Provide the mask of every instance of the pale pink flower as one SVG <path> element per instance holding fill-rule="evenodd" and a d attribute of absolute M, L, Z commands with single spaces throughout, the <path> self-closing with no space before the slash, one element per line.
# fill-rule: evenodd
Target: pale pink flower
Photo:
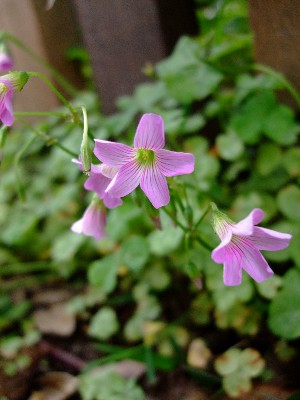
<path fill-rule="evenodd" d="M 115 197 L 105 192 L 112 179 L 117 173 L 117 169 L 112 168 L 107 166 L 103 164 L 99 165 L 91 164 L 91 170 L 87 179 L 84 184 L 84 187 L 86 190 L 93 191 L 98 195 L 99 199 L 102 199 L 104 204 L 108 208 L 115 208 L 123 203 L 120 197 Z M 73 162 L 78 165 L 78 166 L 82 171 L 82 162 L 76 159 L 72 159 Z"/>
<path fill-rule="evenodd" d="M 292 236 L 289 234 L 255 226 L 263 220 L 264 212 L 260 209 L 256 208 L 244 219 L 238 223 L 234 223 L 224 214 L 218 210 L 216 206 L 212 203 L 213 213 L 213 226 L 221 241 L 220 245 L 212 251 L 212 259 L 217 263 L 224 264 L 223 276 L 225 285 L 232 286 L 241 284 L 242 278 L 242 268 L 257 282 L 262 282 L 274 274 L 267 262 L 260 252 L 262 250 L 276 251 L 286 248 L 289 244 Z"/>
<path fill-rule="evenodd" d="M 106 190 L 106 192 L 116 197 L 123 197 L 130 193 L 139 185 L 155 208 L 161 207 L 169 203 L 170 199 L 166 178 L 168 177 L 192 173 L 194 169 L 194 156 L 189 153 L 176 152 L 163 149 L 165 142 L 164 125 L 161 116 L 154 114 L 144 114 L 139 123 L 134 139 L 134 147 L 132 148 L 124 144 L 101 140 L 95 140 L 95 146 L 94 153 L 101 161 L 111 167 L 120 169 Z"/>
<path fill-rule="evenodd" d="M 6 51 L 0 50 L 0 71 L 1 73 L 5 73 L 9 71 L 13 68 L 13 61 L 11 57 Z"/>
<path fill-rule="evenodd" d="M 97 240 L 101 239 L 102 237 L 106 236 L 105 228 L 106 226 L 106 213 L 105 208 L 99 199 L 95 198 L 97 199 L 93 199 L 91 203 L 86 210 L 82 218 L 74 223 L 71 227 L 71 230 L 76 233 L 81 233 L 87 236 L 93 237 Z"/>
<path fill-rule="evenodd" d="M 4 125 L 8 126 L 12 125 L 14 121 L 14 117 L 12 105 L 13 96 L 15 92 L 21 91 L 24 86 L 27 82 L 30 76 L 25 72 L 18 71 L 14 71 L 0 77 L 0 119 Z"/>

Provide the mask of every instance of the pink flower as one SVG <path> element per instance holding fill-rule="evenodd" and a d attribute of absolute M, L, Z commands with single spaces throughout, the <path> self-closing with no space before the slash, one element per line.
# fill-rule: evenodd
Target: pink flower
<path fill-rule="evenodd" d="M 13 92 L 8 83 L 0 77 L 0 119 L 4 125 L 9 126 L 13 125 L 14 119 L 12 104 Z"/>
<path fill-rule="evenodd" d="M 118 172 L 106 190 L 106 192 L 116 197 L 123 197 L 130 193 L 139 185 L 155 208 L 161 207 L 169 203 L 170 198 L 166 178 L 173 176 L 192 173 L 194 169 L 194 156 L 189 153 L 175 152 L 163 149 L 165 142 L 164 128 L 162 119 L 159 115 L 153 114 L 144 114 L 139 123 L 134 139 L 134 147 L 132 148 L 124 144 L 101 140 L 96 140 L 94 152 L 97 157 L 104 163 L 111 167 L 118 168 Z"/>
<path fill-rule="evenodd" d="M 0 49 L 0 72 L 5 72 L 3 73 L 10 71 L 13 67 L 13 62 L 12 58 L 8 55 L 8 53 L 2 50 L 2 52 Z"/>
<path fill-rule="evenodd" d="M 12 125 L 14 121 L 14 117 L 12 105 L 12 101 L 14 93 L 21 91 L 24 86 L 27 82 L 30 76 L 25 72 L 18 71 L 14 71 L 0 77 L 0 119 L 4 125 L 8 126 Z"/>
<path fill-rule="evenodd" d="M 109 167 L 103 164 L 97 165 L 91 164 L 91 170 L 87 179 L 84 184 L 84 187 L 86 190 L 93 191 L 98 195 L 99 199 L 102 199 L 104 204 L 108 208 L 115 208 L 123 203 L 120 197 L 115 197 L 105 192 L 113 177 L 117 174 L 117 170 Z M 72 160 L 82 171 L 82 161 L 74 159 Z"/>
<path fill-rule="evenodd" d="M 71 226 L 71 230 L 76 233 L 81 233 L 87 236 L 93 237 L 97 240 L 101 239 L 104 236 L 106 236 L 105 228 L 106 224 L 106 214 L 105 207 L 102 205 L 100 199 L 94 198 L 84 213 L 83 217 L 77 221 Z"/>
<path fill-rule="evenodd" d="M 218 210 L 216 206 L 212 203 L 213 213 L 213 226 L 221 241 L 220 245 L 212 251 L 212 258 L 215 262 L 224 264 L 223 276 L 225 285 L 232 286 L 241 284 L 242 278 L 242 267 L 256 282 L 262 282 L 274 274 L 267 262 L 260 252 L 262 250 L 276 251 L 287 248 L 292 237 L 290 234 L 282 233 L 272 230 L 255 226 L 263 220 L 264 212 L 260 209 L 255 209 L 244 219 L 238 223 L 234 223 L 224 214 Z"/>

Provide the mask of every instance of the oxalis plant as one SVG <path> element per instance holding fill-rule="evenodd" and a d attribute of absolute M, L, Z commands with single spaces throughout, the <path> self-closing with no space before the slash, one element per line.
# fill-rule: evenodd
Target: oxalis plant
<path fill-rule="evenodd" d="M 204 10 L 199 15 L 205 29 L 201 38 L 181 38 L 170 57 L 144 71 L 154 80 L 137 87 L 133 95 L 118 99 L 119 112 L 106 118 L 99 114 L 97 101 L 93 93 L 78 93 L 70 103 L 47 78 L 38 72 L 15 71 L 5 43 L 10 40 L 27 50 L 18 39 L 3 33 L 0 51 L 0 113 L 3 174 L 2 215 L 11 215 L 10 221 L 1 217 L 1 269 L 29 273 L 48 269 L 67 279 L 87 268 L 88 281 L 94 290 L 76 297 L 70 302 L 70 309 L 79 316 L 101 305 L 89 322 L 88 335 L 99 341 L 99 349 L 109 354 L 95 364 L 131 358 L 146 362 L 148 381 L 154 382 L 156 369 L 172 370 L 182 363 L 183 354 L 186 371 L 193 376 L 207 377 L 234 398 L 251 390 L 253 377 L 268 375 L 263 353 L 252 347 L 252 340 L 263 328 L 277 337 L 270 345 L 279 358 L 294 358 L 287 341 L 300 337 L 300 319 L 295 314 L 299 306 L 298 284 L 300 280 L 298 244 L 300 239 L 299 180 L 300 153 L 296 146 L 300 129 L 293 110 L 277 101 L 274 90 L 287 89 L 300 105 L 298 94 L 283 76 L 263 66 L 253 65 L 249 55 L 251 43 L 247 29 L 238 25 L 224 28 L 245 10 L 224 7 L 216 25 L 210 26 Z M 145 394 L 133 381 L 127 382 L 113 371 L 105 371 L 104 375 L 83 374 L 80 390 L 83 399 L 121 399 L 130 390 L 132 399 L 143 399 Z M 41 113 L 13 112 L 13 98 L 28 85 L 31 79 L 42 79 L 61 101 L 63 109 Z M 214 349 L 205 333 L 205 328 L 221 331 L 231 329 L 236 340 L 225 348 Z M 121 323 L 113 304 L 136 304 L 131 316 Z M 129 349 L 105 345 L 106 340 L 116 338 L 119 333 L 132 345 Z M 34 115 L 50 117 L 46 122 L 31 126 L 25 118 Z M 20 252 L 26 246 L 26 262 L 11 254 L 8 247 Z M 70 93 L 70 86 L 54 72 L 59 83 Z M 16 120 L 24 127 L 10 130 Z M 34 228 L 38 225 L 43 226 L 42 234 Z M 15 183 L 19 194 L 19 201 L 15 197 Z M 243 55 L 237 62 L 236 51 Z M 26 306 L 20 318 L 29 312 Z M 39 265 L 27 263 L 38 259 Z"/>

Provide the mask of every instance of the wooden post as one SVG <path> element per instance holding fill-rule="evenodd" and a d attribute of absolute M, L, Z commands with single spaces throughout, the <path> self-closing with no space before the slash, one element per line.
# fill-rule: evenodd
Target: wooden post
<path fill-rule="evenodd" d="M 174 44 L 181 34 L 196 34 L 197 28 L 193 0 L 74 0 L 75 6 L 86 46 L 90 54 L 96 83 L 102 104 L 103 113 L 112 113 L 115 109 L 115 99 L 122 94 L 131 94 L 136 84 L 146 80 L 142 70 L 146 63 L 155 63 L 167 55 Z"/>
<path fill-rule="evenodd" d="M 274 69 L 284 74 L 287 79 L 300 91 L 300 4 L 299 0 L 249 0 L 250 21 L 254 35 L 254 42 L 255 56 L 257 63 L 268 65 Z M 284 100 L 291 104 L 291 99 L 289 95 L 284 95 Z"/>
<path fill-rule="evenodd" d="M 46 11 L 46 0 L 0 0 L 0 22 L 1 30 L 8 32 L 24 42 L 29 48 L 53 66 L 60 70 L 61 73 L 74 83 L 78 84 L 78 74 L 77 77 L 72 65 L 66 61 L 64 54 L 70 44 L 74 42 L 76 25 L 74 15 L 71 11 L 72 3 L 70 0 L 57 1 L 51 10 Z M 32 78 L 28 82 L 23 91 L 16 96 L 14 108 L 17 111 L 48 111 L 61 104 L 55 96 L 40 79 Z M 33 59 L 16 45 L 10 44 L 15 64 L 14 69 L 18 70 L 33 71 L 37 71 L 42 73 L 51 79 L 51 75 L 46 68 Z"/>

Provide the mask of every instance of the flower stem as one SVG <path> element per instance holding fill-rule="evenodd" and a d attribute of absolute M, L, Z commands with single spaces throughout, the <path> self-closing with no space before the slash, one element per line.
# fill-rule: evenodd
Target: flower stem
<path fill-rule="evenodd" d="M 68 100 L 60 93 L 46 76 L 38 72 L 30 71 L 32 72 L 28 72 L 28 75 L 33 77 L 34 76 L 39 78 L 42 79 L 55 94 L 66 107 L 68 108 L 74 119 L 74 121 L 77 121 L 78 118 L 76 113 L 75 111 Z"/>
<path fill-rule="evenodd" d="M 200 237 L 197 234 L 196 236 L 195 234 L 194 239 L 198 242 L 205 248 L 211 252 L 213 249 L 213 247 L 211 246 L 205 241 Z"/>
<path fill-rule="evenodd" d="M 29 116 L 27 117 L 34 116 L 53 116 L 60 117 L 64 118 L 69 116 L 69 114 L 58 112 L 14 112 L 14 115 L 17 116 Z"/>
<path fill-rule="evenodd" d="M 190 232 L 188 231 L 190 230 L 186 227 L 180 222 L 178 220 L 170 211 L 165 208 L 162 208 L 163 211 L 172 219 L 174 223 L 178 226 L 186 233 Z"/>
<path fill-rule="evenodd" d="M 12 42 L 13 43 L 29 55 L 32 59 L 36 60 L 39 64 L 43 65 L 53 76 L 56 81 L 73 97 L 77 94 L 78 90 L 69 82 L 65 79 L 63 75 L 52 66 L 42 58 L 34 52 L 26 45 L 20 40 L 13 35 L 7 32 L 3 32 L 3 37 L 7 40 Z"/>
<path fill-rule="evenodd" d="M 22 180 L 19 173 L 19 164 L 21 159 L 23 155 L 30 146 L 35 139 L 34 135 L 26 142 L 18 152 L 14 158 L 14 163 L 13 161 L 14 167 L 15 175 L 18 192 L 21 201 L 25 202 L 26 200 L 26 195 L 24 186 L 22 182 Z"/>
<path fill-rule="evenodd" d="M 202 222 L 211 209 L 211 208 L 210 204 L 206 209 L 202 215 L 199 219 L 197 223 L 195 224 L 194 228 L 197 229 L 198 227 Z"/>
<path fill-rule="evenodd" d="M 265 65 L 258 64 L 254 64 L 252 69 L 262 72 L 274 77 L 276 79 L 287 89 L 295 100 L 298 106 L 300 107 L 300 96 L 299 94 L 292 84 L 285 78 L 283 74 L 280 73 Z"/>
<path fill-rule="evenodd" d="M 70 150 L 64 146 L 56 139 L 51 137 L 43 132 L 41 132 L 32 127 L 32 125 L 28 123 L 28 122 L 21 118 L 18 118 L 18 122 L 19 121 L 24 125 L 30 129 L 35 135 L 41 139 L 46 142 L 47 145 L 53 145 L 59 148 L 66 153 L 71 156 L 77 158 L 78 155 L 74 152 Z"/>

